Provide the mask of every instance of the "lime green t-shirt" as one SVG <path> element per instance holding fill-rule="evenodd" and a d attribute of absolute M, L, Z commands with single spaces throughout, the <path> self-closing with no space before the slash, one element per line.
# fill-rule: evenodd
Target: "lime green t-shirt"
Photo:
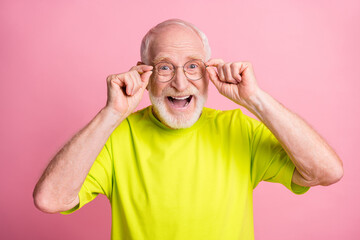
<path fill-rule="evenodd" d="M 199 120 L 190 128 L 174 130 L 167 127 L 155 118 L 150 106 L 131 115 L 116 128 L 109 138 L 93 165 L 79 193 L 80 205 L 62 214 L 71 213 L 92 200 L 100 193 L 106 195 L 111 202 L 112 216 L 112 230 L 111 235 L 113 240 L 133 239 L 138 240 L 219 240 L 254 239 L 252 193 L 257 184 L 262 180 L 281 183 L 296 194 L 301 194 L 307 191 L 309 187 L 302 187 L 291 182 L 295 167 L 277 140 L 262 123 L 245 115 L 239 110 L 222 111 L 204 108 Z"/>

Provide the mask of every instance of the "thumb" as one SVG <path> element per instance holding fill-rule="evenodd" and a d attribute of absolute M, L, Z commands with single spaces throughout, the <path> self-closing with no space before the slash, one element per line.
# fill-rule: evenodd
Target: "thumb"
<path fill-rule="evenodd" d="M 221 85 L 223 84 L 220 80 L 218 76 L 216 71 L 212 67 L 208 67 L 207 69 L 207 73 L 208 73 L 210 79 L 215 86 L 218 90 L 221 89 Z"/>
<path fill-rule="evenodd" d="M 206 65 L 210 66 L 217 67 L 220 65 L 223 65 L 224 64 L 224 60 L 220 59 L 210 59 L 210 60 L 206 62 Z"/>
<path fill-rule="evenodd" d="M 141 77 L 142 82 L 148 82 L 149 79 L 153 72 L 152 71 L 148 71 L 143 73 L 142 73 L 140 77 Z"/>
<path fill-rule="evenodd" d="M 141 82 L 142 80 L 141 85 L 142 83 L 141 89 L 144 90 L 145 90 L 145 89 L 147 86 L 149 82 L 150 76 L 152 75 L 152 71 L 148 71 L 142 74 L 141 75 Z"/>

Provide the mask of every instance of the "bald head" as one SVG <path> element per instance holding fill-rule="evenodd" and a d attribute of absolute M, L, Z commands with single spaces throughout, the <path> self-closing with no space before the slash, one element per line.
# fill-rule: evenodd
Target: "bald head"
<path fill-rule="evenodd" d="M 155 49 L 152 47 L 157 44 L 157 40 L 160 35 L 162 40 L 165 38 L 167 40 L 176 39 L 175 34 L 180 34 L 185 33 L 188 35 L 194 34 L 195 38 L 198 38 L 204 50 L 205 56 L 206 61 L 210 59 L 211 54 L 211 50 L 206 35 L 202 32 L 196 27 L 192 24 L 182 20 L 178 19 L 171 19 L 160 23 L 148 31 L 148 32 L 144 37 L 141 44 L 141 58 L 142 62 L 149 65 L 151 61 L 150 57 L 151 49 Z"/>

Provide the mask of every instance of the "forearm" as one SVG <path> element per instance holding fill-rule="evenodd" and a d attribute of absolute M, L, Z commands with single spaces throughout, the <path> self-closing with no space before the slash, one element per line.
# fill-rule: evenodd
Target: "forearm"
<path fill-rule="evenodd" d="M 304 180 L 295 182 L 308 186 L 319 185 L 329 185 L 339 180 L 342 176 L 342 162 L 332 148 L 301 118 L 287 109 L 269 95 L 260 89 L 250 101 L 248 109 L 258 117 L 269 129 L 279 141 L 290 157 L 303 179 Z"/>
<path fill-rule="evenodd" d="M 34 200 L 37 207 L 42 210 L 48 212 L 54 212 L 66 210 L 66 208 L 70 208 L 77 196 L 83 183 L 95 160 L 111 134 L 121 121 L 121 119 L 110 111 L 104 108 L 94 117 L 94 119 L 81 130 L 61 149 L 51 161 L 38 182 L 34 190 Z"/>

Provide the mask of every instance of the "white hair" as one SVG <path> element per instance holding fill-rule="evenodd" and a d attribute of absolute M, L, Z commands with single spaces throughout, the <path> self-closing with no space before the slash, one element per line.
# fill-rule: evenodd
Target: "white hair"
<path fill-rule="evenodd" d="M 205 57 L 205 61 L 209 60 L 211 55 L 211 51 L 208 40 L 205 34 L 197 28 L 197 27 L 190 23 L 180 19 L 170 19 L 160 23 L 154 27 L 150 29 L 147 33 L 143 38 L 141 44 L 140 55 L 141 53 L 141 61 L 146 64 L 150 64 L 149 53 L 149 47 L 151 43 L 152 37 L 161 29 L 166 26 L 171 25 L 179 25 L 192 30 L 194 32 L 199 36 L 203 44 L 206 56 Z"/>

